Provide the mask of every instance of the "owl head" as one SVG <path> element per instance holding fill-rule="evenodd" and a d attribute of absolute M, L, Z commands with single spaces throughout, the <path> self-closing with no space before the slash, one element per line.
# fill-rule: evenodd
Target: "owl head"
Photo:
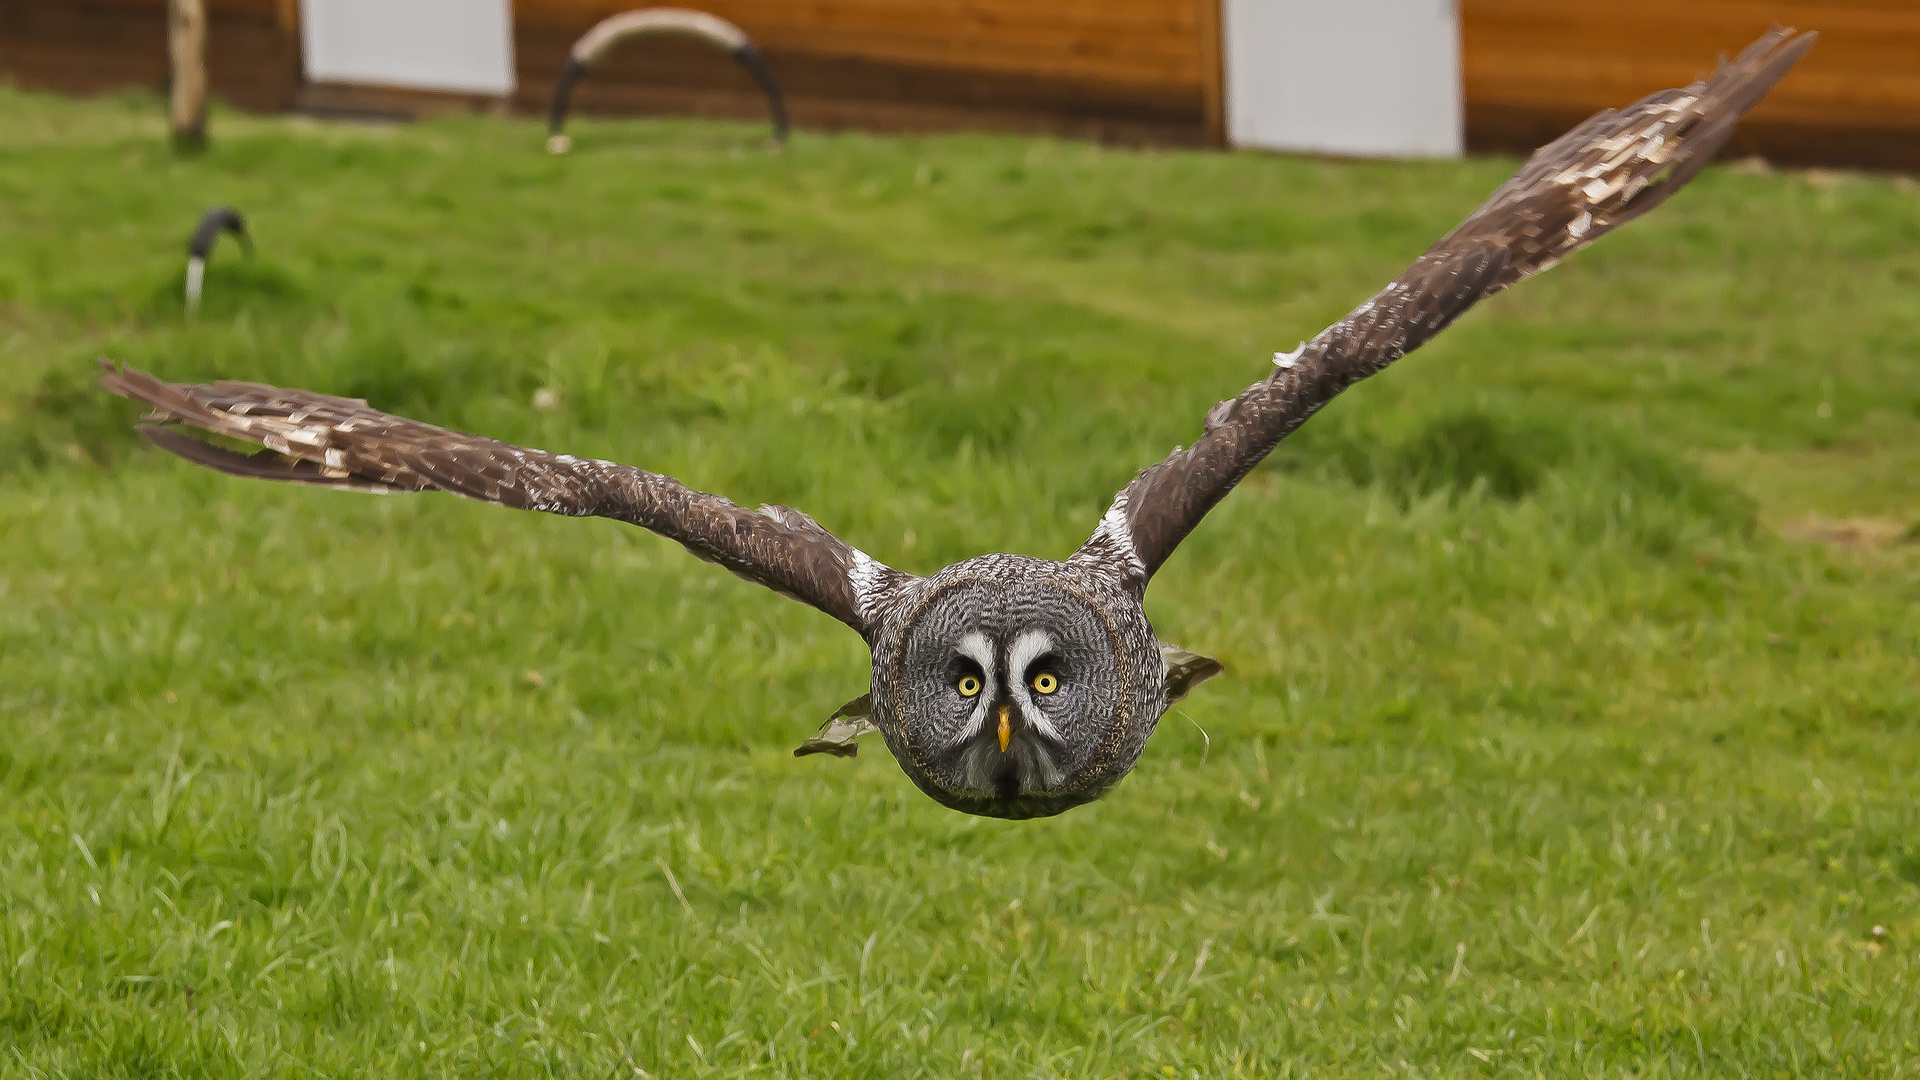
<path fill-rule="evenodd" d="M 1143 610 L 1106 578 L 1062 563 L 998 554 L 958 563 L 921 582 L 875 646 L 870 715 L 908 776 L 929 796 L 958 811 L 1005 818 L 1048 816 L 1097 798 L 1134 766 L 1167 703 L 1166 667 Z"/>

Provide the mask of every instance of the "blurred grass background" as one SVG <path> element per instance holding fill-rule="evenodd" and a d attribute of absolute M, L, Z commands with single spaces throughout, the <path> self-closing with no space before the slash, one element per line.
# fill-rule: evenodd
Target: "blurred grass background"
<path fill-rule="evenodd" d="M 795 504 L 874 556 L 913 572 L 992 549 L 1064 558 L 1133 473 L 1196 435 L 1203 412 L 1385 282 L 1511 172 L 1514 161 L 1394 164 L 1121 150 L 1037 139 L 806 134 L 772 155 L 751 123 L 580 122 L 572 156 L 546 156 L 535 123 L 456 118 L 397 128 L 219 115 L 209 154 L 173 158 L 152 100 L 74 101 L 0 91 L 0 1047 L 0 1075 L 1424 1076 L 1913 1075 L 1920 1039 L 1920 192 L 1904 179 L 1714 169 L 1650 218 L 1477 310 L 1428 348 L 1345 396 L 1283 446 L 1179 551 L 1148 597 L 1158 632 L 1230 668 L 1167 716 L 1134 776 L 1103 802 L 1039 823 L 965 819 L 918 795 L 876 741 L 854 762 L 788 753 L 869 678 L 863 646 L 841 627 L 624 526 L 522 515 L 437 496 L 378 499 L 224 479 L 141 448 L 129 405 L 91 389 L 98 355 L 181 379 L 239 377 L 365 397 L 384 409 L 543 447 L 634 462 L 736 499 Z M 197 323 L 178 310 L 185 238 L 203 208 L 224 201 L 249 216 L 260 254 L 217 249 Z"/>

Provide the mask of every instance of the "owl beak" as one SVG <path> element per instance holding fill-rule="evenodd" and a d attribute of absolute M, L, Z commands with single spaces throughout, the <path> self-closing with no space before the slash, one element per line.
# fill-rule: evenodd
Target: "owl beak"
<path fill-rule="evenodd" d="M 1007 752 L 1012 733 L 1011 718 L 1010 720 L 1011 704 L 1003 703 L 997 707 L 998 717 L 997 735 L 1000 751 L 1003 753 Z"/>

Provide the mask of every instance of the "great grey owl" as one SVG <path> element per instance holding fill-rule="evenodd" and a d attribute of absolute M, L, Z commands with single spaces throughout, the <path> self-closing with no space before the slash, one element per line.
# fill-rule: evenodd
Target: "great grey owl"
<path fill-rule="evenodd" d="M 1474 303 L 1539 271 L 1662 202 L 1700 171 L 1729 138 L 1737 121 L 1811 46 L 1814 37 L 1776 29 L 1704 80 L 1593 117 L 1538 152 L 1476 212 L 1364 304 L 1296 350 L 1275 355 L 1275 369 L 1238 396 L 1212 407 L 1196 442 L 1141 473 L 1118 494 L 1086 544 L 1062 562 L 1002 553 L 976 557 L 921 577 L 883 565 L 795 510 L 770 505 L 754 512 L 635 467 L 524 448 L 383 414 L 356 400 L 240 382 L 180 386 L 104 362 L 103 387 L 152 406 L 158 423 L 141 428 L 154 443 L 191 461 L 231 474 L 371 492 L 444 491 L 517 508 L 625 520 L 678 542 L 697 555 L 829 614 L 862 635 L 872 653 L 871 694 L 836 713 L 810 748 L 848 752 L 854 735 L 876 727 L 907 774 L 929 796 L 958 811 L 1007 818 L 1044 817 L 1099 797 L 1130 771 L 1169 701 L 1219 666 L 1158 642 L 1141 606 L 1147 584 L 1179 543 L 1278 442 L 1342 390 L 1431 339 Z M 177 425 L 263 446 L 248 455 L 188 436 Z"/>

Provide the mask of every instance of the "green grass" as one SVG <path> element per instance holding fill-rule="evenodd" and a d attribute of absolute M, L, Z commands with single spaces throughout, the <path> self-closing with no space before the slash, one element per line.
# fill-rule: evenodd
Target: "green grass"
<path fill-rule="evenodd" d="M 791 502 L 883 560 L 917 572 L 990 549 L 1064 557 L 1133 472 L 1196 434 L 1204 409 L 1386 281 L 1505 177 L 1512 161 L 1383 165 L 1112 149 L 1040 140 L 804 134 L 772 156 L 754 124 L 580 123 L 572 156 L 545 156 L 536 124 L 464 118 L 388 129 L 220 115 L 209 154 L 172 158 L 152 100 L 73 102 L 5 92 L 0 112 L 0 1074 L 15 1076 L 1913 1076 L 1920 1062 L 1920 567 L 1920 198 L 1903 182 L 1710 172 L 1656 215 L 1477 310 L 1433 345 L 1329 407 L 1205 523 L 1154 584 L 1148 607 L 1162 635 L 1230 667 L 1167 718 L 1132 778 L 1101 802 L 1043 822 L 970 820 L 919 796 L 876 742 L 855 762 L 789 755 L 869 674 L 854 635 L 631 528 L 512 513 L 442 497 L 376 499 L 224 479 L 138 447 L 129 408 L 90 389 L 99 354 L 178 378 L 243 377 L 369 397 L 378 406 L 545 447 L 630 460 L 737 499 Z M 185 233 L 214 201 L 249 213 L 260 255 L 217 250 L 199 322 L 177 312 Z M 1826 548 L 1780 535 L 1810 517 L 1879 523 L 1874 545 Z"/>

